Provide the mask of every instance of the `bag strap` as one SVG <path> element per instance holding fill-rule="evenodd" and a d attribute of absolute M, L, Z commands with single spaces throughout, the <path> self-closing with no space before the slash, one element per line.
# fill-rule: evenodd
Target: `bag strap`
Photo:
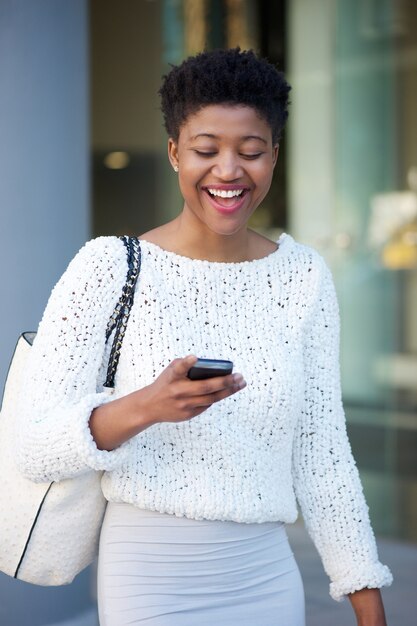
<path fill-rule="evenodd" d="M 122 344 L 134 299 L 134 293 L 141 266 L 141 250 L 139 240 L 135 237 L 124 236 L 119 239 L 122 239 L 127 251 L 128 270 L 125 284 L 123 288 L 122 293 L 107 326 L 106 333 L 106 343 L 114 329 L 116 329 L 110 354 L 104 387 L 109 388 L 114 388 L 114 380 L 120 356 Z"/>
<path fill-rule="evenodd" d="M 134 292 L 140 270 L 141 262 L 141 252 L 140 243 L 137 238 L 124 236 L 121 237 L 127 250 L 128 256 L 128 270 L 125 284 L 122 291 L 122 294 L 108 323 L 106 331 L 106 343 L 115 327 L 116 331 L 114 338 L 109 361 L 106 381 L 104 386 L 114 388 L 114 379 L 120 354 L 123 339 L 134 298 Z M 33 522 L 23 550 L 14 574 L 14 578 L 18 578 L 19 571 L 26 553 L 34 530 L 46 498 L 49 493 L 54 482 L 52 481 L 49 485 L 43 497 Z"/>

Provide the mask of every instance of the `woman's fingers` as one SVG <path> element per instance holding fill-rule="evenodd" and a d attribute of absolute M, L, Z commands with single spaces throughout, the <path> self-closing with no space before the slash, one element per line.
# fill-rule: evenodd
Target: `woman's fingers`
<path fill-rule="evenodd" d="M 175 359 L 168 367 L 172 369 L 172 374 L 175 379 L 182 380 L 181 390 L 180 394 L 190 396 L 205 396 L 218 393 L 226 389 L 230 389 L 239 384 L 243 381 L 243 376 L 238 373 L 231 374 L 224 376 L 218 376 L 200 380 L 190 380 L 187 376 L 189 370 L 198 359 L 193 355 L 188 355 L 187 357 Z"/>
<path fill-rule="evenodd" d="M 218 391 L 209 394 L 198 396 L 194 396 L 192 399 L 192 404 L 197 408 L 202 407 L 206 407 L 210 406 L 214 403 L 224 399 L 234 394 L 244 388 L 246 384 L 242 377 L 241 381 L 234 384 Z"/>
<path fill-rule="evenodd" d="M 189 369 L 197 362 L 197 357 L 189 354 L 187 357 L 174 359 L 154 383 L 148 387 L 156 393 L 151 394 L 150 408 L 156 415 L 156 421 L 182 421 L 197 416 L 213 404 L 232 395 L 246 386 L 243 376 L 237 373 L 200 380 L 191 380 L 187 377 Z"/>
<path fill-rule="evenodd" d="M 240 374 L 229 374 L 231 375 L 213 377 L 201 380 L 197 380 L 189 381 L 191 380 L 184 381 L 184 386 L 181 392 L 188 396 L 199 396 L 213 394 L 231 387 L 244 379 Z"/>
<path fill-rule="evenodd" d="M 183 358 L 178 358 L 173 360 L 168 367 L 172 370 L 172 374 L 174 378 L 181 379 L 187 376 L 189 370 L 199 358 L 194 355 L 189 355 Z"/>

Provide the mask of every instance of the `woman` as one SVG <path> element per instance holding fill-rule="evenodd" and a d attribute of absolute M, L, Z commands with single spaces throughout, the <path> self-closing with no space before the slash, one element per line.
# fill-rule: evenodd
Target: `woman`
<path fill-rule="evenodd" d="M 143 624 L 175 626 L 219 623 L 223 625 L 302 626 L 304 622 L 304 596 L 299 572 L 287 541 L 284 524 L 296 521 L 296 498 L 331 581 L 330 592 L 335 600 L 349 595 L 360 626 L 384 626 L 385 620 L 379 588 L 392 582 L 389 570 L 379 562 L 358 474 L 348 443 L 341 399 L 338 356 L 339 327 L 338 308 L 331 274 L 320 254 L 284 233 L 276 243 L 249 229 L 247 221 L 268 193 L 278 154 L 280 135 L 287 117 L 289 85 L 269 62 L 239 48 L 198 54 L 170 70 L 160 91 L 168 141 L 168 157 L 178 177 L 185 205 L 177 218 L 141 236 L 142 266 L 117 373 L 115 396 L 102 392 L 104 330 L 126 277 L 124 244 L 114 236 L 91 240 L 76 256 L 51 295 L 31 355 L 26 394 L 30 419 L 21 442 L 20 463 L 27 476 L 36 480 L 58 480 L 90 469 L 105 470 L 102 486 L 108 505 L 101 535 L 98 577 L 100 625 Z M 187 373 L 198 357 L 233 360 L 236 373 L 201 381 L 189 380 Z"/>

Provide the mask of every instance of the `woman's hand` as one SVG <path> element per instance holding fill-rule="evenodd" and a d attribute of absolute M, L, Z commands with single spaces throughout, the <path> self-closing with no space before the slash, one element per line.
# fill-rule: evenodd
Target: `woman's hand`
<path fill-rule="evenodd" d="M 186 421 L 202 413 L 213 404 L 232 395 L 245 387 L 246 383 L 241 374 L 232 374 L 224 376 L 219 376 L 203 380 L 190 380 L 187 376 L 188 370 L 197 362 L 197 357 L 191 355 L 187 357 L 174 359 L 161 373 L 152 384 L 136 392 L 140 412 L 148 418 L 151 423 L 166 422 L 177 422 Z"/>
<path fill-rule="evenodd" d="M 358 626 L 387 626 L 383 604 L 381 594 L 379 589 L 370 589 L 366 588 L 348 595 L 350 601 L 355 612 Z"/>
<path fill-rule="evenodd" d="M 202 413 L 214 403 L 234 394 L 245 387 L 246 383 L 240 373 L 203 380 L 190 380 L 187 376 L 188 371 L 197 360 L 196 356 L 183 357 L 173 360 L 150 385 L 102 405 L 93 410 L 89 422 L 90 431 L 99 450 L 112 450 L 149 427 L 160 422 L 179 422 L 188 420 Z"/>

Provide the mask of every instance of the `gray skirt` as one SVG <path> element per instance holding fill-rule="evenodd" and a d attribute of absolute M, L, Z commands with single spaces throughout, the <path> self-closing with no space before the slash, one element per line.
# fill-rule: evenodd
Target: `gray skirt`
<path fill-rule="evenodd" d="M 246 524 L 229 521 L 196 520 L 140 509 L 129 504 L 109 503 L 101 532 L 98 568 L 98 602 L 100 626 L 146 625 L 157 626 L 305 626 L 304 592 L 301 577 L 287 538 L 284 524 L 276 522 Z"/>

